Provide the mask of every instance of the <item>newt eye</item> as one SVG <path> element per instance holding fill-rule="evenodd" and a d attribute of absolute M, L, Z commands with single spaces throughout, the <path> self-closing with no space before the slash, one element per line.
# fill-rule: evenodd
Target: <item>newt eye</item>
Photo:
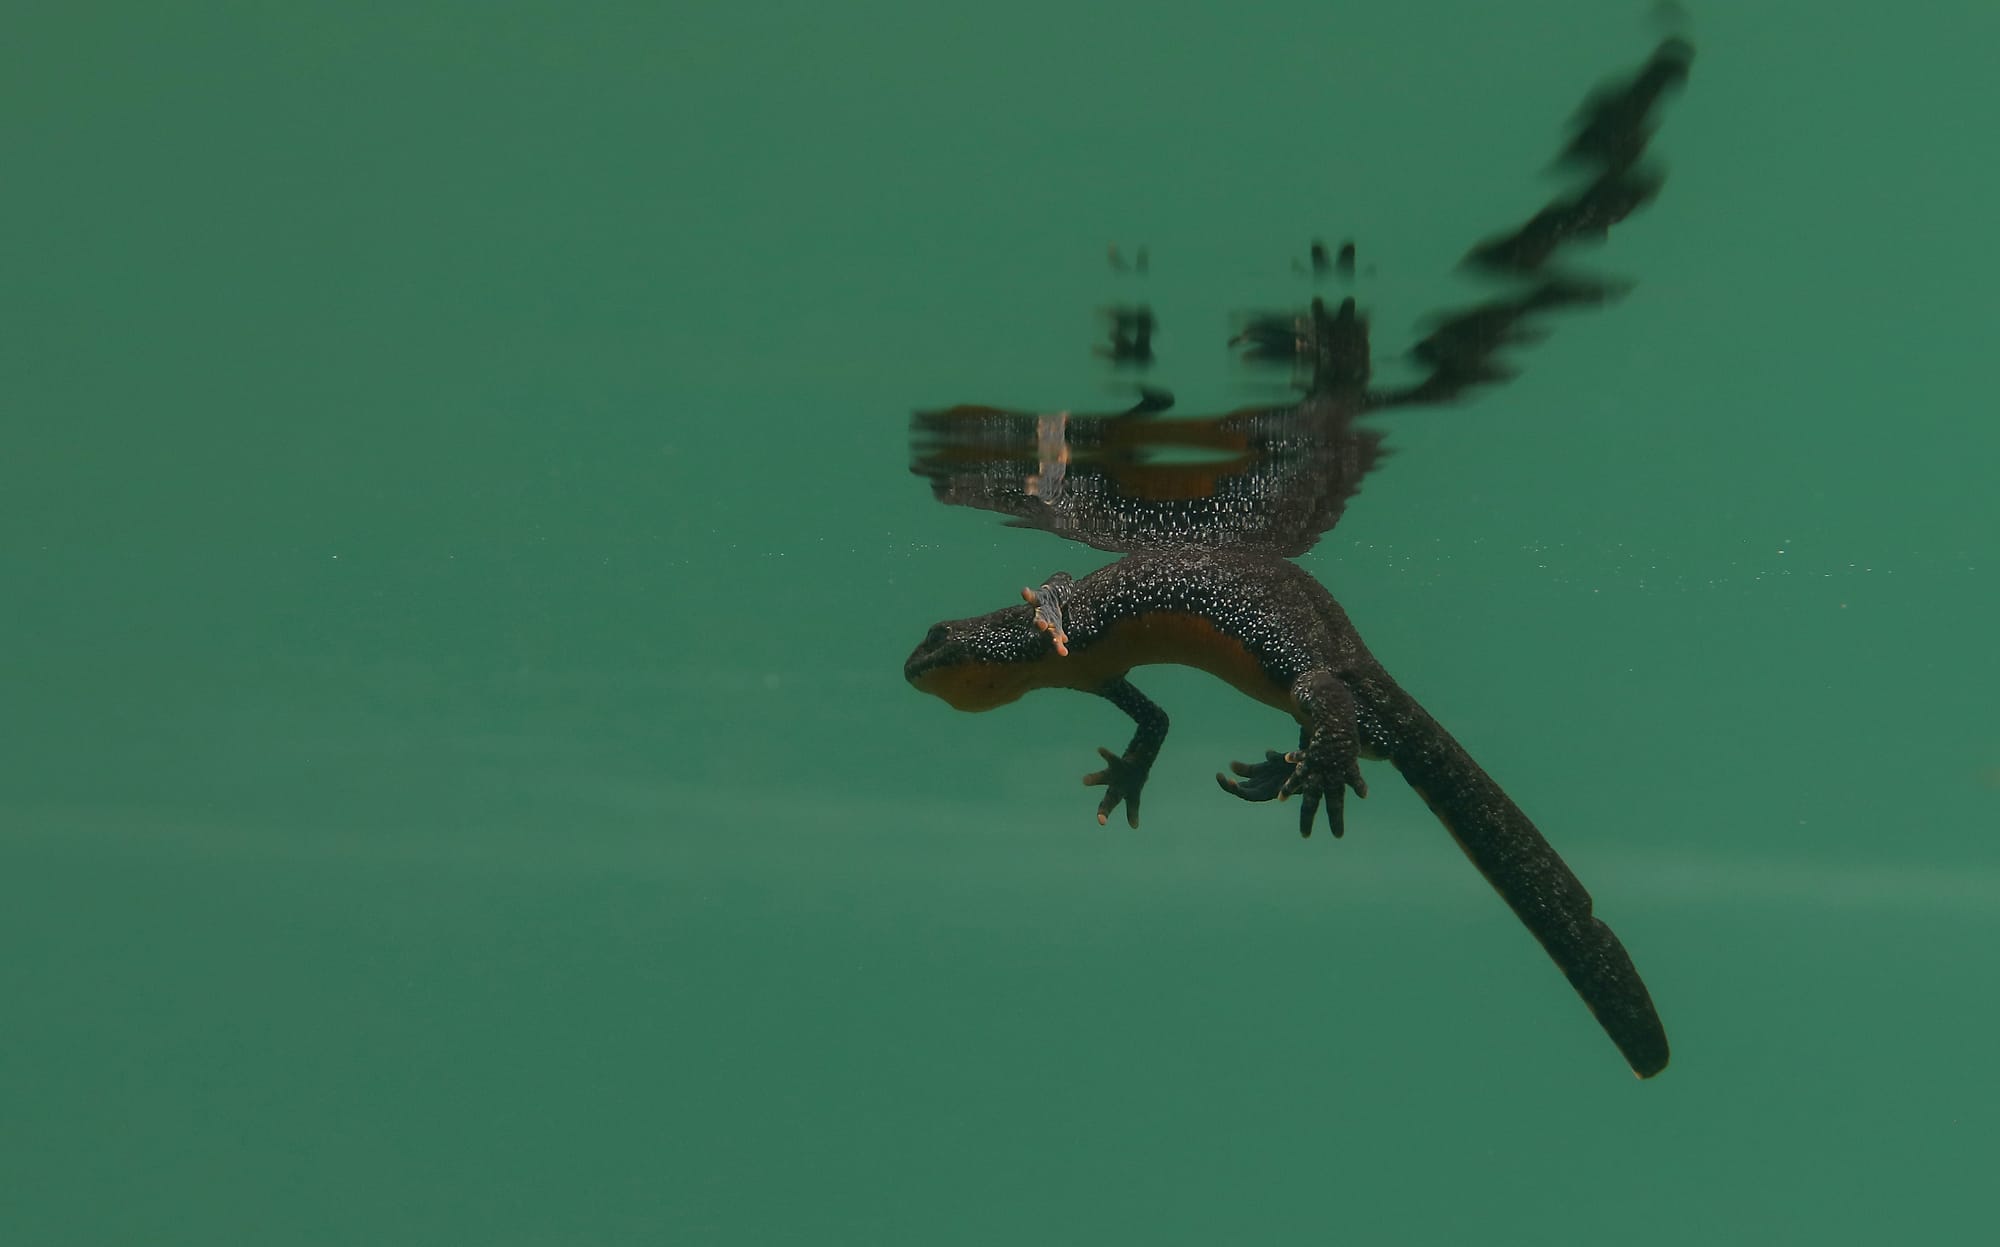
<path fill-rule="evenodd" d="M 949 633 L 946 627 L 942 622 L 932 626 L 924 638 L 921 648 L 926 650 L 934 648 L 943 643 Z"/>

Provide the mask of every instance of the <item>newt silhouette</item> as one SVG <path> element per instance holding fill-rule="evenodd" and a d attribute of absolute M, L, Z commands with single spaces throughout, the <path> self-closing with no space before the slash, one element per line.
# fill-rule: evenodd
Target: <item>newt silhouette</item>
<path fill-rule="evenodd" d="M 1447 403 L 1513 375 L 1501 352 L 1539 337 L 1544 313 L 1613 300 L 1624 286 L 1556 270 L 1551 262 L 1578 240 L 1597 240 L 1660 192 L 1663 176 L 1643 162 L 1663 95 L 1687 78 L 1694 50 L 1683 38 L 1667 38 L 1634 74 L 1588 98 L 1560 162 L 1583 172 L 1583 186 L 1560 196 L 1519 227 L 1475 245 L 1464 264 L 1521 283 L 1517 292 L 1446 314 L 1409 353 L 1423 375 L 1405 387 L 1373 386 L 1369 326 L 1353 299 L 1253 317 L 1233 342 L 1249 360 L 1291 364 L 1308 378 L 1298 401 L 1191 419 L 1167 419 L 1171 395 L 1149 387 L 1130 410 L 1100 415 L 1034 414 L 973 405 L 920 413 L 912 421 L 912 467 L 947 505 L 977 507 L 1123 557 L 1080 579 L 1057 571 L 1010 608 L 935 624 L 905 663 L 908 682 L 961 710 L 986 711 L 1040 688 L 1078 689 L 1104 698 L 1133 718 L 1136 731 L 1122 753 L 1099 748 L 1104 765 L 1083 783 L 1105 789 L 1096 814 L 1101 824 L 1121 805 L 1136 828 L 1144 786 L 1169 729 L 1167 714 L 1127 679 L 1133 667 L 1164 662 L 1204 669 L 1298 722 L 1299 745 L 1216 775 L 1222 790 L 1252 803 L 1299 797 L 1299 832 L 1309 836 L 1321 811 L 1334 837 L 1345 831 L 1344 794 L 1367 795 L 1361 760 L 1388 760 L 1420 796 L 1557 965 L 1639 1078 L 1653 1077 L 1669 1063 L 1669 1043 L 1648 991 L 1621 942 L 1595 914 L 1589 893 L 1530 820 L 1466 750 L 1381 667 L 1331 593 L 1294 561 L 1331 529 L 1383 452 L 1381 430 L 1359 424 L 1361 417 L 1402 407 Z M 1150 363 L 1155 322 L 1148 309 L 1113 312 L 1111 359 Z M 1313 244 L 1312 271 L 1353 273 L 1354 248 Z"/>

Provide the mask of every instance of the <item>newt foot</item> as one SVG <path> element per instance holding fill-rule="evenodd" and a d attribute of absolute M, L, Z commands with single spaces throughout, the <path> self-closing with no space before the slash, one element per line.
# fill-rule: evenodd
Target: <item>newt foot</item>
<path fill-rule="evenodd" d="M 1084 776 L 1082 782 L 1087 786 L 1107 788 L 1097 811 L 1097 823 L 1105 825 L 1110 815 L 1121 802 L 1125 804 L 1128 825 L 1136 829 L 1139 824 L 1139 809 L 1141 793 L 1150 771 L 1150 764 L 1115 754 L 1101 746 L 1097 751 L 1106 763 L 1105 769 Z"/>

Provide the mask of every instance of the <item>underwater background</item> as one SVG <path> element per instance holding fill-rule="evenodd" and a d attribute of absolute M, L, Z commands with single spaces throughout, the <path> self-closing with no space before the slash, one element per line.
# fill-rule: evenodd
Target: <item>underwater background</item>
<path fill-rule="evenodd" d="M 1642 61 L 1661 26 L 1637 4 L 1002 5 L 190 4 L 16 5 L 0 64 L 0 1241 L 8 1244 L 1249 1243 L 1972 1241 L 1990 1224 L 2000 1018 L 2000 727 L 1995 726 L 1995 77 L 2000 7 L 1783 3 L 1694 9 L 1695 66 L 1655 145 L 1668 185 L 1589 262 L 1637 283 L 1617 306 L 1556 319 L 1514 381 L 1455 407 L 1386 416 L 1392 456 L 1304 563 L 1333 590 L 1383 663 L 1508 788 L 1581 876 L 1645 973 L 1675 1046 L 1672 1067 L 1641 1084 L 1410 790 L 1379 764 L 1339 843 L 1216 791 L 1214 770 L 1290 740 L 1283 717 L 1188 669 L 1138 673 L 1175 722 L 1136 829 L 1099 827 L 1079 778 L 1129 727 L 1107 704 L 1058 691 L 966 716 L 905 686 L 900 663 L 933 620 L 983 612 L 1106 556 L 934 501 L 906 465 L 909 412 L 966 401 L 1045 411 L 1125 406 L 1134 380 L 1091 356 L 1103 305 L 1144 299 L 1160 316 L 1158 383 L 1194 412 L 1276 399 L 1284 381 L 1231 362 L 1232 313 L 1306 301 L 1292 264 L 1312 237 L 1356 239 L 1380 358 L 1416 339 L 1425 312 L 1477 296 L 1455 261 L 1544 202 L 1564 123 L 1590 87 Z M 1151 253 L 1143 279 L 1105 264 L 1110 243 Z"/>

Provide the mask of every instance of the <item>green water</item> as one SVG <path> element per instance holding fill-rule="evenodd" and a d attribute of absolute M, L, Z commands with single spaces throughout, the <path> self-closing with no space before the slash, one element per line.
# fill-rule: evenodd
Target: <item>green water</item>
<path fill-rule="evenodd" d="M 899 664 L 932 620 L 991 609 L 1092 552 L 932 503 L 903 460 L 908 411 L 963 400 L 1048 410 L 1125 402 L 1089 349 L 1098 305 L 1143 294 L 1162 317 L 1160 381 L 1198 411 L 1276 392 L 1228 363 L 1229 312 L 1304 298 L 1288 263 L 1313 235 L 1360 238 L 1380 349 L 1400 350 L 1466 245 L 1534 209 L 1563 121 L 1589 84 L 1641 59 L 1655 35 L 1635 9 L 1432 2 L 1176 15 L 1153 6 L 255 5 L 16 5 L 0 55 L 0 733 L 0 1244 L 1589 1243 L 1976 1241 L 1990 1217 L 2000 925 L 2000 731 L 1994 725 L 1993 297 L 1995 7 L 1771 4 L 1695 14 L 1695 77 L 1662 132 L 1667 193 L 1616 234 L 1602 265 L 1640 282 L 1620 307 L 1563 321 L 1514 384 L 1468 407 L 1396 417 L 1391 460 L 1308 560 L 1387 664 L 1508 787 L 1584 877 L 1647 975 L 1676 1046 L 1673 1067 L 1641 1085 L 1416 799 L 1382 768 L 1339 844 L 1215 791 L 1215 768 L 1288 740 L 1283 719 L 1193 671 L 1140 673 L 1175 722 L 1137 830 L 1097 828 L 1077 776 L 1127 729 L 1109 706 L 1062 692 L 970 717 L 909 691 Z M 1143 288 L 1103 264 L 1109 241 L 1152 249 Z"/>

